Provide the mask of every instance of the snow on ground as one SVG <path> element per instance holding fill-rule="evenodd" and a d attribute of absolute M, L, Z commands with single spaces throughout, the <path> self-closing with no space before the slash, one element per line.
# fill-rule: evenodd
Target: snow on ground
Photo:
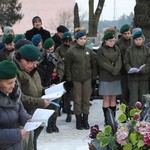
<path fill-rule="evenodd" d="M 66 118 L 66 114 L 62 113 L 60 117 L 58 117 L 57 125 L 60 131 L 59 133 L 54 133 L 48 134 L 45 129 L 43 130 L 38 139 L 38 150 L 88 150 L 88 142 L 90 142 L 90 140 L 88 136 L 90 131 L 91 130 L 77 130 L 75 127 L 76 122 L 75 117 L 75 115 L 72 115 L 72 119 L 71 123 L 67 123 L 65 120 Z M 100 126 L 100 129 L 103 129 L 103 121 L 104 119 L 102 109 L 102 100 L 100 100 L 96 99 L 96 100 L 91 101 L 92 105 L 90 108 L 89 122 L 90 126 L 97 124 Z"/>

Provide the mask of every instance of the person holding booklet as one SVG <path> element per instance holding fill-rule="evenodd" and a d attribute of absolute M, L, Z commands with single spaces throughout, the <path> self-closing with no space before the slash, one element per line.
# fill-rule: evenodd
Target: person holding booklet
<path fill-rule="evenodd" d="M 143 95 L 148 93 L 148 83 L 150 71 L 150 50 L 148 47 L 144 46 L 144 42 L 145 38 L 141 29 L 136 30 L 136 27 L 133 31 L 132 35 L 133 39 L 133 43 L 127 50 L 125 54 L 124 61 L 125 67 L 128 74 L 128 86 L 130 94 L 130 101 L 129 105 L 130 107 L 134 107 L 134 105 L 137 100 L 141 102 L 144 107 L 145 102 L 144 97 Z"/>
<path fill-rule="evenodd" d="M 22 144 L 22 140 L 29 136 L 28 135 L 30 133 L 25 130 L 20 128 L 20 125 L 24 126 L 27 121 L 31 119 L 31 117 L 26 111 L 20 99 L 21 97 L 21 91 L 16 81 L 17 71 L 17 67 L 14 62 L 6 60 L 0 62 L 0 150 L 21 150 L 23 149 Z"/>
<path fill-rule="evenodd" d="M 20 84 L 21 89 L 22 93 L 22 101 L 27 112 L 32 115 L 36 109 L 37 108 L 46 108 L 50 103 L 50 101 L 41 98 L 43 94 L 44 90 L 43 86 L 41 84 L 41 80 L 39 75 L 37 71 L 38 64 L 41 58 L 42 54 L 39 49 L 35 46 L 31 44 L 27 44 L 23 46 L 22 46 L 16 54 L 14 60 L 18 68 L 17 78 Z M 40 127 L 35 130 L 34 131 L 34 140 L 33 138 L 34 148 L 36 150 L 37 148 L 37 139 L 43 128 L 41 125 Z M 29 148 L 26 149 L 29 150 Z"/>

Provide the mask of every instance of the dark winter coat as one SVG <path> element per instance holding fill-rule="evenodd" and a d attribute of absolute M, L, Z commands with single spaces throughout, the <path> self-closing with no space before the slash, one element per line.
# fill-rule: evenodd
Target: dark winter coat
<path fill-rule="evenodd" d="M 100 81 L 105 81 L 109 82 L 113 81 L 121 79 L 120 78 L 120 70 L 122 66 L 121 55 L 120 51 L 118 47 L 119 46 L 115 46 L 112 48 L 104 44 L 102 44 L 102 45 L 98 50 L 97 54 L 97 58 L 99 69 L 98 68 L 99 72 L 99 77 Z"/>
<path fill-rule="evenodd" d="M 22 143 L 21 131 L 19 127 L 19 125 L 20 125 L 24 126 L 28 119 L 31 119 L 31 116 L 27 114 L 26 110 L 25 110 L 21 101 L 20 102 L 21 92 L 17 85 L 16 85 L 12 93 L 8 96 L 7 95 L 7 94 L 0 89 L 0 150 L 22 150 L 21 142 Z"/>
<path fill-rule="evenodd" d="M 125 54 L 124 61 L 125 66 L 127 73 L 130 69 L 131 68 L 138 68 L 142 65 L 144 64 L 146 65 L 142 72 L 136 73 L 128 74 L 128 80 L 131 81 L 148 81 L 148 79 L 150 75 L 150 49 L 147 47 L 143 45 L 141 46 L 137 46 L 134 44 L 128 48 Z"/>
<path fill-rule="evenodd" d="M 43 88 L 41 84 L 41 80 L 39 74 L 36 70 L 30 73 L 27 73 L 17 60 L 15 60 L 16 65 L 17 63 L 18 71 L 17 78 L 20 84 L 22 93 L 22 99 L 21 99 L 23 103 L 25 108 L 29 114 L 33 114 L 37 107 L 38 108 L 43 108 L 44 106 L 44 102 L 42 98 L 41 100 L 41 97 L 43 93 L 44 88 Z"/>
<path fill-rule="evenodd" d="M 43 60 L 41 62 L 38 67 L 38 71 L 41 78 L 43 88 L 44 87 L 49 86 L 54 83 L 51 82 L 53 82 L 52 79 L 52 73 L 56 72 L 57 74 L 58 79 L 59 77 L 58 81 L 59 80 L 58 82 L 62 80 L 64 73 L 64 64 L 62 60 L 58 55 L 57 53 L 49 53 L 49 54 L 45 52 L 44 52 L 43 56 Z"/>
<path fill-rule="evenodd" d="M 89 79 L 96 79 L 96 61 L 94 52 L 87 48 L 88 47 L 82 46 L 80 45 L 76 43 L 76 44 L 70 47 L 67 53 L 65 61 L 65 74 L 68 81 L 74 81 L 81 82 L 85 81 Z"/>
<path fill-rule="evenodd" d="M 25 35 L 26 39 L 30 40 L 31 42 L 32 37 L 37 34 L 40 34 L 42 38 L 42 40 L 43 42 L 50 37 L 51 37 L 50 32 L 46 30 L 41 27 L 41 29 L 37 29 L 33 27 L 31 30 L 26 31 Z"/>

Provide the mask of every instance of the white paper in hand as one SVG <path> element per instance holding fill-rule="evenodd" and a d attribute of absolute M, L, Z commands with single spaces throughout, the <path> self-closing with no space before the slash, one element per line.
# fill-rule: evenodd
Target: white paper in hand
<path fill-rule="evenodd" d="M 48 94 L 42 96 L 41 98 L 46 99 L 50 101 L 54 100 L 61 97 L 64 93 L 65 92 L 60 91 L 60 92 Z"/>
<path fill-rule="evenodd" d="M 37 108 L 32 117 L 31 122 L 27 122 L 24 127 L 24 128 L 26 131 L 30 131 L 34 130 L 40 126 L 40 125 L 45 124 L 45 126 L 49 118 L 54 112 L 54 110 L 44 109 Z"/>
<path fill-rule="evenodd" d="M 50 87 L 51 88 L 47 88 L 45 91 L 45 95 L 44 95 L 40 98 L 46 99 L 51 101 L 61 97 L 66 91 L 64 88 L 64 85 L 63 87 L 64 82 L 62 82 L 58 84 Z"/>
<path fill-rule="evenodd" d="M 136 68 L 132 68 L 127 72 L 130 73 L 138 73 L 139 71 L 140 70 Z"/>

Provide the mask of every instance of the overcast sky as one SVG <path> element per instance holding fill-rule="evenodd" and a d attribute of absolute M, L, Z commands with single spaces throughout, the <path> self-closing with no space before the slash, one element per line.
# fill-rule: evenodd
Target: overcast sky
<path fill-rule="evenodd" d="M 135 0 L 105 0 L 105 2 L 102 14 L 100 19 L 103 20 L 113 20 L 113 18 L 117 19 L 124 14 L 127 15 L 128 15 L 132 12 L 134 13 Z M 88 4 L 89 0 L 76 0 L 76 3 L 77 1 L 79 7 L 80 13 L 88 13 Z M 95 7 L 97 6 L 98 0 L 95 0 Z M 116 5 L 115 6 L 115 13 L 114 10 L 114 1 Z"/>

